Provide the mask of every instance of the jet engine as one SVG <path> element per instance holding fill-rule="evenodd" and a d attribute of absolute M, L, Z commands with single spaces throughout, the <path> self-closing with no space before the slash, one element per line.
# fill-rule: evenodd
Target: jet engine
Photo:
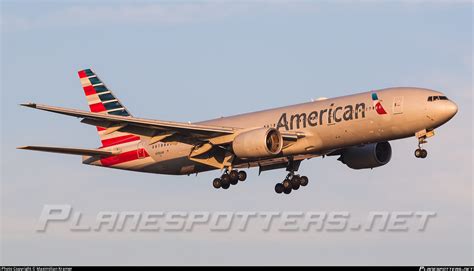
<path fill-rule="evenodd" d="M 381 143 L 376 143 L 353 147 L 344 150 L 342 154 L 338 160 L 345 164 L 349 167 L 353 169 L 364 169 L 377 167 L 382 166 L 386 164 L 390 161 L 392 152 L 390 144 L 387 142 L 379 142 Z"/>
<path fill-rule="evenodd" d="M 236 136 L 232 144 L 232 148 L 235 155 L 240 158 L 262 158 L 274 156 L 280 153 L 282 149 L 283 144 L 283 140 L 282 136 L 278 130 L 274 128 L 260 128 L 244 132 Z"/>

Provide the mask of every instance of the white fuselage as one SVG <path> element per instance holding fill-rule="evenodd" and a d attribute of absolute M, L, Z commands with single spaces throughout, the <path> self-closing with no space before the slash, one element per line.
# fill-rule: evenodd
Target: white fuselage
<path fill-rule="evenodd" d="M 444 94 L 433 90 L 418 88 L 390 88 L 386 89 L 327 99 L 233 116 L 220 118 L 197 123 L 201 124 L 252 129 L 264 127 L 273 127 L 282 132 L 290 131 L 295 132 L 302 132 L 305 136 L 283 149 L 279 156 L 290 156 L 307 154 L 322 155 L 335 150 L 363 144 L 387 141 L 414 136 L 416 132 L 426 129 L 433 129 L 448 121 L 455 113 L 456 107 L 454 103 L 448 100 L 427 101 L 429 96 L 439 96 Z M 149 138 L 144 137 L 138 142 L 131 142 L 122 146 L 122 151 L 145 150 L 147 155 L 137 155 L 140 159 L 111 166 L 116 168 L 164 174 L 188 174 L 215 169 L 188 159 L 194 145 L 175 142 L 157 142 L 149 145 Z M 377 111 L 376 102 L 380 102 L 386 114 L 381 114 Z M 375 92 L 378 97 L 378 101 L 374 101 L 371 95 Z"/>

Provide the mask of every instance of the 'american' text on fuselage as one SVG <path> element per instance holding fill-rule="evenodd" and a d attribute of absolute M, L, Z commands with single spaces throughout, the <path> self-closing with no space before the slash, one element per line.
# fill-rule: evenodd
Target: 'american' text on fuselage
<path fill-rule="evenodd" d="M 292 114 L 291 116 L 287 117 L 287 113 L 283 113 L 280 117 L 276 128 L 279 129 L 283 126 L 285 130 L 289 130 L 305 128 L 309 126 L 314 127 L 318 125 L 323 125 L 325 120 L 327 124 L 331 124 L 343 121 L 349 121 L 354 119 L 365 118 L 366 107 L 365 103 L 357 103 L 355 106 L 351 105 L 347 105 L 344 107 L 340 106 L 334 107 L 332 106 L 328 109 L 315 110 L 307 114 L 307 113 Z"/>

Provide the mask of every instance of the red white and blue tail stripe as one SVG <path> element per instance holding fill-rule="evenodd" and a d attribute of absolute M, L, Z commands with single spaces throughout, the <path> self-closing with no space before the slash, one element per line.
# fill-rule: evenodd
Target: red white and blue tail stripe
<path fill-rule="evenodd" d="M 131 116 L 127 110 L 99 78 L 91 69 L 86 69 L 78 72 L 79 77 L 87 99 L 91 112 L 103 112 L 108 114 L 124 116 Z"/>
<path fill-rule="evenodd" d="M 91 112 L 125 116 L 132 116 L 129 112 L 116 97 L 99 78 L 92 69 L 85 69 L 78 72 L 81 84 L 84 90 L 90 110 Z M 119 132 L 106 133 L 106 128 L 97 126 L 97 128 L 102 144 L 102 148 L 140 140 L 140 137 L 135 135 Z"/>

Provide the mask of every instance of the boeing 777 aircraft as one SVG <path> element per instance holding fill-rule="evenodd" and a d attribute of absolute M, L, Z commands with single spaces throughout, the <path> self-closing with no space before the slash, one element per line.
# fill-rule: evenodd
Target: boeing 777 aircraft
<path fill-rule="evenodd" d="M 36 146 L 18 147 L 22 149 L 81 155 L 84 164 L 135 171 L 164 174 L 190 174 L 217 169 L 224 170 L 223 174 L 212 181 L 213 187 L 226 189 L 247 178 L 246 172 L 238 169 L 258 167 L 260 172 L 284 167 L 289 172 L 284 180 L 275 185 L 275 192 L 288 194 L 308 184 L 308 177 L 296 174 L 302 160 L 321 156 L 339 156 L 338 160 L 353 169 L 369 169 L 387 164 L 391 158 L 391 147 L 388 141 L 415 136 L 418 141 L 418 148 L 414 151 L 417 158 L 426 158 L 427 152 L 422 146 L 428 138 L 434 135 L 434 129 L 449 121 L 457 112 L 457 105 L 440 92 L 422 88 L 406 87 L 389 88 L 329 99 L 321 98 L 311 102 L 210 120 L 197 123 L 189 123 L 155 120 L 133 117 L 123 105 L 90 68 L 78 72 L 91 112 L 32 103 L 22 104 L 24 106 L 80 118 L 82 123 L 96 126 L 102 145 L 96 149 L 69 148 Z"/>

